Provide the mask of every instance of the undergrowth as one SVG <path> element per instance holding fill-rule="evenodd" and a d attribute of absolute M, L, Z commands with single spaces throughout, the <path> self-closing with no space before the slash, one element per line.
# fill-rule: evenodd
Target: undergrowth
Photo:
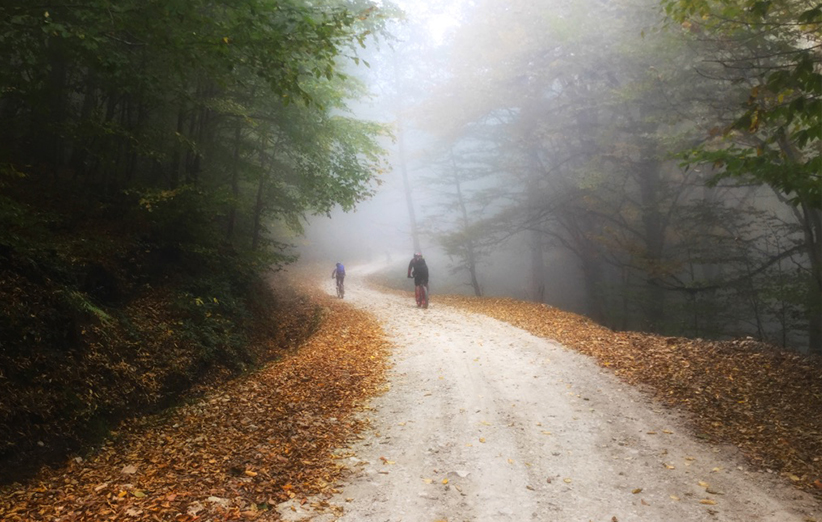
<path fill-rule="evenodd" d="M 0 198 L 0 455 L 0 484 L 23 479 L 44 464 L 56 462 L 105 438 L 121 418 L 153 412 L 174 403 L 205 381 L 227 378 L 256 368 L 308 334 L 312 319 L 279 326 L 276 310 L 296 297 L 283 290 L 275 297 L 261 268 L 285 260 L 235 248 L 217 235 L 210 216 L 203 215 L 202 195 L 194 192 L 147 207 L 141 194 L 65 195 L 71 188 L 57 182 L 49 186 L 22 178 L 4 178 Z"/>

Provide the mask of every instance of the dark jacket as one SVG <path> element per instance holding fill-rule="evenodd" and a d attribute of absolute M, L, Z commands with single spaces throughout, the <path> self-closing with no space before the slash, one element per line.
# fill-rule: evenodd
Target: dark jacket
<path fill-rule="evenodd" d="M 408 267 L 408 275 L 409 277 L 413 276 L 415 280 L 416 285 L 428 283 L 429 275 L 429 271 L 424 258 L 412 258 Z"/>

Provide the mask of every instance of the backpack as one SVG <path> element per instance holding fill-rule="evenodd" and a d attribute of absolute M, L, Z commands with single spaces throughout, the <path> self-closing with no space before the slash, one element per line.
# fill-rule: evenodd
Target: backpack
<path fill-rule="evenodd" d="M 337 267 L 337 275 L 344 276 L 345 276 L 345 269 L 343 265 L 342 264 L 338 264 Z"/>

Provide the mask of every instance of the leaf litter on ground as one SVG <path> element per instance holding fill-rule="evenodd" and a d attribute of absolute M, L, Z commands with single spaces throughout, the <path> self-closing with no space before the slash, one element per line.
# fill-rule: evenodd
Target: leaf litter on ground
<path fill-rule="evenodd" d="M 303 346 L 259 371 L 207 392 L 204 399 L 163 414 L 122 424 L 116 436 L 87 458 L 73 458 L 63 468 L 42 470 L 33 480 L 0 488 L 0 521 L 41 521 L 172 520 L 177 521 L 255 519 L 266 513 L 268 519 L 277 518 L 273 505 L 293 498 L 305 502 L 309 495 L 330 497 L 344 468 L 333 453 L 365 427 L 366 422 L 356 415 L 366 399 L 382 390 L 387 363 L 388 345 L 377 322 L 369 315 L 320 293 L 313 282 L 301 285 L 300 292 L 309 297 L 299 303 L 310 310 L 292 310 L 296 322 L 312 316 L 320 323 L 316 332 Z"/>
<path fill-rule="evenodd" d="M 752 464 L 760 469 L 778 472 L 797 486 L 822 495 L 822 359 L 778 349 L 770 345 L 750 339 L 719 341 L 673 337 L 637 332 L 617 332 L 597 324 L 588 318 L 543 304 L 503 298 L 452 296 L 437 296 L 435 301 L 501 320 L 541 337 L 555 340 L 565 346 L 595 358 L 601 366 L 609 368 L 624 381 L 648 387 L 657 399 L 669 406 L 686 410 L 697 434 L 702 438 L 735 445 Z"/>

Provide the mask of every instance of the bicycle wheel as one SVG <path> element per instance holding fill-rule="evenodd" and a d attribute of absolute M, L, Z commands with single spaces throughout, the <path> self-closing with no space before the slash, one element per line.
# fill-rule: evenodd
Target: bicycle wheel
<path fill-rule="evenodd" d="M 424 286 L 421 286 L 421 297 L 422 307 L 426 309 L 428 308 L 429 302 L 429 294 L 427 286 L 422 285 Z"/>

